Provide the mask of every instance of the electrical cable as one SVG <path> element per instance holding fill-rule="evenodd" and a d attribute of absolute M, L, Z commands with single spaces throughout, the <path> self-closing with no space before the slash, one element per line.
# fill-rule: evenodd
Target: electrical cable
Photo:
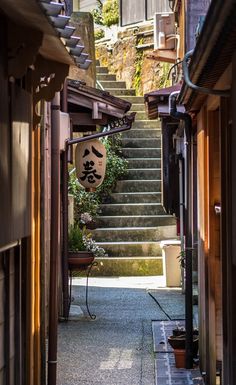
<path fill-rule="evenodd" d="M 164 314 L 165 314 L 168 319 L 168 320 L 173 321 L 173 320 L 163 308 L 156 298 L 148 291 L 148 293 L 151 297 L 156 303 Z"/>

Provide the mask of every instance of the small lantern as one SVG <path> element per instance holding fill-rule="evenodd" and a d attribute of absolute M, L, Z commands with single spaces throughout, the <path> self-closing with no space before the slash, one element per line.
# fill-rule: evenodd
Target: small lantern
<path fill-rule="evenodd" d="M 105 147 L 102 142 L 97 139 L 93 139 L 86 142 L 82 142 L 77 144 L 75 152 L 75 159 L 76 173 L 79 183 L 84 187 L 86 191 L 93 192 L 103 181 L 105 176 L 106 166 L 106 151 Z"/>

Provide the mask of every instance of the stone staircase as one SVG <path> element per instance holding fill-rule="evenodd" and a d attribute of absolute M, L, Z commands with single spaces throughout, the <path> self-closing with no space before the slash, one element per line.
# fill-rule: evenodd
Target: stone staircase
<path fill-rule="evenodd" d="M 98 228 L 93 231 L 93 237 L 108 252 L 108 258 L 99 261 L 97 274 L 112 276 L 152 275 L 163 275 L 160 240 L 176 238 L 176 228 L 175 219 L 165 213 L 161 203 L 161 135 L 159 122 L 147 120 L 143 97 L 135 96 L 135 89 L 127 89 L 124 81 L 116 81 L 116 75 L 108 73 L 108 68 L 97 65 L 97 78 L 103 88 L 112 94 L 132 102 L 132 111 L 136 111 L 136 119 L 131 130 L 122 134 L 122 151 L 124 156 L 128 161 L 128 171 L 123 180 L 118 181 L 116 188 L 112 195 L 109 204 L 102 204 L 102 214 L 97 218 Z"/>

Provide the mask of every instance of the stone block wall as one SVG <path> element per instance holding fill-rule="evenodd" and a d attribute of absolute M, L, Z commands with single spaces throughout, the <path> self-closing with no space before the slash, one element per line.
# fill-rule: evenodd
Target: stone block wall
<path fill-rule="evenodd" d="M 109 72 L 117 75 L 117 80 L 121 80 L 126 81 L 127 88 L 135 88 L 138 96 L 156 89 L 166 87 L 170 85 L 170 81 L 167 81 L 167 75 L 172 64 L 160 62 L 149 58 L 153 51 L 153 25 L 151 25 L 128 28 L 119 32 L 116 41 L 101 40 L 96 43 L 96 58 L 100 60 L 100 65 L 109 67 Z"/>

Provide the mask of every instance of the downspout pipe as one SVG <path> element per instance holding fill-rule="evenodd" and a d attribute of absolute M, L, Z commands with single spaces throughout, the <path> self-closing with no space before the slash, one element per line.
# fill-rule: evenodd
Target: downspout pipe
<path fill-rule="evenodd" d="M 193 249 L 192 240 L 192 202 L 191 179 L 191 142 L 192 122 L 191 115 L 177 111 L 176 99 L 179 94 L 179 90 L 170 94 L 169 99 L 169 113 L 173 118 L 184 121 L 186 141 L 186 153 L 185 176 L 185 184 L 187 191 L 185 198 L 185 210 L 184 215 L 185 223 L 185 260 L 186 278 L 185 297 L 186 339 L 186 369 L 192 369 L 193 365 L 193 314 L 192 291 L 192 253 Z"/>
<path fill-rule="evenodd" d="M 50 294 L 49 305 L 49 328 L 48 333 L 49 337 L 48 344 L 48 385 L 56 385 L 57 369 L 57 346 L 58 312 L 58 276 L 60 256 L 60 135 L 60 93 L 57 91 L 51 105 L 51 148 L 52 152 L 51 159 L 51 231 L 50 254 L 50 277 L 49 290 Z"/>
<path fill-rule="evenodd" d="M 104 131 L 89 135 L 80 138 L 70 139 L 66 142 L 66 144 L 67 146 L 84 142 L 88 141 L 92 139 L 97 139 L 103 137 L 112 135 L 129 130 L 131 129 L 132 125 L 133 122 L 135 118 L 136 112 L 133 113 L 132 112 L 128 118 L 127 116 L 128 122 L 122 126 L 118 128 L 113 129 L 109 131 Z"/>
<path fill-rule="evenodd" d="M 179 189 L 180 209 L 180 230 L 181 248 L 181 252 L 185 251 L 184 250 L 184 195 L 183 188 L 184 184 L 183 167 L 183 159 L 182 155 L 179 155 L 178 164 L 179 162 Z M 185 273 L 184 268 L 185 267 L 181 266 L 181 270 L 182 290 L 182 294 L 186 293 L 185 292 Z"/>

